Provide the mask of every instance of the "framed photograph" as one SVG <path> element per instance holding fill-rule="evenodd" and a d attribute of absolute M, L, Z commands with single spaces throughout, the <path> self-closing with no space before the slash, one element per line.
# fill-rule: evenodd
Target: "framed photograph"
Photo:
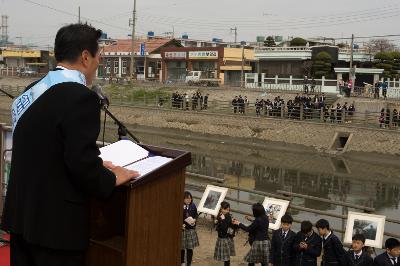
<path fill-rule="evenodd" d="M 384 231 L 385 221 L 385 216 L 369 214 L 353 212 L 348 212 L 347 224 L 344 239 L 344 243 L 352 244 L 352 237 L 356 234 L 362 234 L 366 237 L 366 241 L 365 245 L 371 247 L 382 248 L 382 244 Z"/>
<path fill-rule="evenodd" d="M 207 185 L 206 189 L 201 199 L 198 207 L 198 211 L 204 213 L 206 213 L 212 215 L 217 216 L 220 208 L 221 202 L 224 200 L 228 190 L 228 188 L 224 188 L 210 185 Z"/>
<path fill-rule="evenodd" d="M 269 216 L 269 229 L 276 230 L 280 229 L 282 215 L 283 216 L 285 214 L 287 209 L 290 202 L 285 200 L 278 199 L 266 197 L 262 205 L 263 205 L 266 211 L 267 216 Z"/>

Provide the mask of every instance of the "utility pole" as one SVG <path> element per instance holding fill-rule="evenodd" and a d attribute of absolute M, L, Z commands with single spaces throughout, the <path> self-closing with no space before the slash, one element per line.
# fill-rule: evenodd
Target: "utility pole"
<path fill-rule="evenodd" d="M 80 5 L 78 8 L 78 22 L 80 25 L 81 21 L 81 14 Z"/>
<path fill-rule="evenodd" d="M 353 67 L 353 57 L 354 41 L 354 34 L 352 34 L 351 42 L 350 59 L 350 68 L 349 66 L 350 77 L 348 77 L 352 80 L 352 84 L 351 91 L 354 91 L 355 75 L 355 69 Z"/>
<path fill-rule="evenodd" d="M 233 30 L 235 33 L 235 41 L 234 42 L 236 45 L 237 41 L 237 28 L 235 25 L 235 28 L 230 28 L 231 34 Z"/>
<path fill-rule="evenodd" d="M 132 16 L 132 24 L 130 24 L 130 26 L 132 25 L 131 44 L 131 53 L 130 72 L 130 78 L 131 82 L 134 80 L 136 72 L 135 57 L 134 59 L 135 54 L 135 50 L 134 52 L 135 46 L 135 37 L 136 11 L 136 0 L 134 0 L 134 4 Z"/>
<path fill-rule="evenodd" d="M 242 60 L 241 65 L 241 86 L 243 89 L 244 85 L 244 68 L 245 58 L 244 49 L 244 45 L 242 45 L 242 51 L 241 62 Z"/>
<path fill-rule="evenodd" d="M 0 26 L 1 32 L 1 37 L 0 42 L 4 42 L 2 43 L 7 44 L 8 42 L 8 16 L 6 15 L 2 15 L 1 18 L 1 22 L 2 22 Z"/>

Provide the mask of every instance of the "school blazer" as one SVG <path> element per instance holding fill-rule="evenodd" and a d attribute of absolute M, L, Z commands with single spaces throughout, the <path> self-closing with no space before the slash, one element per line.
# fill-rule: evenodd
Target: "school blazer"
<path fill-rule="evenodd" d="M 386 251 L 385 252 L 375 257 L 374 261 L 374 265 L 377 266 L 393 266 L 391 260 L 388 255 Z M 398 256 L 397 261 L 397 262 L 394 266 L 400 266 L 400 259 Z"/>
<path fill-rule="evenodd" d="M 336 235 L 332 232 L 326 240 L 324 238 L 323 243 L 324 254 L 322 260 L 322 265 L 325 266 L 346 266 L 347 262 L 347 256 L 342 244 Z"/>
<path fill-rule="evenodd" d="M 282 228 L 273 232 L 272 236 L 271 245 L 271 261 L 274 266 L 281 266 L 279 265 L 289 266 L 294 265 L 295 253 L 293 246 L 293 242 L 297 234 L 291 230 L 288 231 L 285 239 L 282 239 Z"/>
<path fill-rule="evenodd" d="M 354 252 L 353 250 L 349 250 L 347 254 L 348 256 L 348 265 L 351 266 L 373 266 L 373 260 L 364 250 L 362 253 L 359 259 L 355 261 Z"/>
<path fill-rule="evenodd" d="M 86 87 L 77 83 L 68 82 L 52 86 L 32 104 L 20 119 L 13 134 L 13 148 L 9 182 L 2 221 L 2 229 L 20 235 L 30 243 L 54 249 L 69 250 L 82 250 L 88 246 L 89 238 L 89 200 L 92 196 L 99 197 L 107 197 L 112 193 L 116 178 L 114 174 L 103 166 L 102 161 L 98 156 L 99 152 L 96 142 L 100 129 L 100 107 L 97 95 Z"/>
<path fill-rule="evenodd" d="M 296 252 L 296 256 L 295 265 L 298 266 L 316 266 L 317 264 L 317 257 L 321 256 L 322 244 L 322 240 L 320 236 L 318 236 L 314 231 L 313 233 L 310 237 L 306 238 L 305 237 L 301 232 L 298 232 L 294 241 L 293 246 Z M 305 250 L 301 250 L 300 247 L 300 242 L 305 242 L 308 244 L 308 248 Z"/>

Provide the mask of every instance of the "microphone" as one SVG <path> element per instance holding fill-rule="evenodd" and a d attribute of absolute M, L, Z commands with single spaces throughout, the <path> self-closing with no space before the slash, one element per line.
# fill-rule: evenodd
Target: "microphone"
<path fill-rule="evenodd" d="M 110 103 L 110 102 L 107 96 L 105 96 L 100 85 L 94 85 L 93 84 L 92 89 L 98 96 L 100 101 L 100 105 L 104 108 L 107 109 Z"/>

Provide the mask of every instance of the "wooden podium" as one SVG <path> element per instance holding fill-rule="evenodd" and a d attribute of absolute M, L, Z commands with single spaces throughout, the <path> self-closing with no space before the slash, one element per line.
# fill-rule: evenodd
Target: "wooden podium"
<path fill-rule="evenodd" d="M 181 237 L 183 214 L 182 208 L 185 183 L 185 169 L 191 162 L 191 153 L 146 145 L 140 145 L 155 155 L 173 158 L 171 162 L 140 178 L 126 185 L 117 187 L 110 198 L 103 200 L 95 200 L 91 202 L 90 221 L 90 244 L 86 266 L 177 266 L 181 264 L 180 259 Z"/>

